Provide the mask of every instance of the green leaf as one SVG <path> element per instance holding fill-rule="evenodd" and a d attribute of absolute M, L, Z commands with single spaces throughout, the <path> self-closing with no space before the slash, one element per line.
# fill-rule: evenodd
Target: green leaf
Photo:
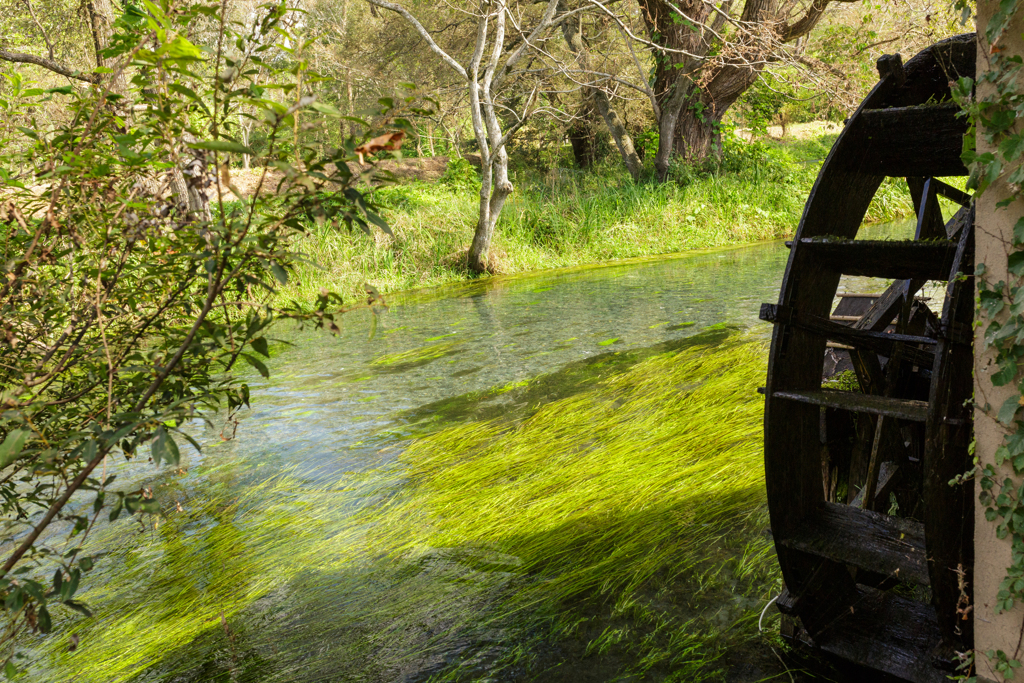
<path fill-rule="evenodd" d="M 311 106 L 313 109 L 321 113 L 336 117 L 340 117 L 342 114 L 336 107 L 320 102 L 314 102 Z"/>
<path fill-rule="evenodd" d="M 191 60 L 201 58 L 202 54 L 200 49 L 182 36 L 180 34 L 164 45 L 157 53 L 172 59 L 184 59 Z"/>
<path fill-rule="evenodd" d="M 48 611 L 45 605 L 40 605 L 37 615 L 37 624 L 41 632 L 45 634 L 50 632 L 52 628 L 52 622 Z"/>
<path fill-rule="evenodd" d="M 261 336 L 252 340 L 250 343 L 255 350 L 262 355 L 269 358 L 269 352 L 267 339 Z"/>
<path fill-rule="evenodd" d="M 222 139 L 203 141 L 188 144 L 191 148 L 208 150 L 226 152 L 231 152 L 251 155 L 255 153 L 249 148 L 237 142 Z"/>
<path fill-rule="evenodd" d="M 78 588 L 81 574 L 80 569 L 72 569 L 70 572 L 69 580 L 63 587 L 62 595 L 65 601 L 69 601 L 74 595 Z"/>
<path fill-rule="evenodd" d="M 1017 374 L 1017 364 L 1016 359 L 1004 356 L 999 359 L 998 364 L 999 370 L 991 376 L 991 381 L 994 386 L 1003 386 L 1011 382 Z"/>
<path fill-rule="evenodd" d="M 242 354 L 242 357 L 260 373 L 265 378 L 269 378 L 269 371 L 263 362 L 250 354 Z"/>
<path fill-rule="evenodd" d="M 4 468 L 13 463 L 18 457 L 28 439 L 32 434 L 31 430 L 20 428 L 11 431 L 0 445 L 0 469 Z"/>
<path fill-rule="evenodd" d="M 1022 217 L 1017 220 L 1013 230 L 1014 240 L 1015 245 L 1024 244 L 1024 217 Z"/>
<path fill-rule="evenodd" d="M 998 413 L 998 420 L 1004 424 L 1009 426 L 1012 422 L 1015 415 L 1020 407 L 1020 396 L 1015 394 L 1007 399 L 1003 404 Z"/>
<path fill-rule="evenodd" d="M 390 236 L 394 237 L 393 233 L 386 221 L 377 214 L 368 208 L 364 207 L 364 210 L 368 220 L 378 227 L 384 232 Z"/>
<path fill-rule="evenodd" d="M 162 462 L 177 466 L 180 460 L 180 454 L 177 446 L 174 440 L 163 427 L 157 428 L 156 435 L 151 446 L 151 451 L 154 463 L 158 465 Z"/>
<path fill-rule="evenodd" d="M 272 262 L 270 268 L 275 277 L 282 285 L 286 285 L 288 281 L 288 275 L 286 270 L 281 266 L 275 262 Z"/>
<path fill-rule="evenodd" d="M 87 617 L 91 617 L 92 615 L 91 611 L 82 603 L 77 601 L 71 600 L 66 600 L 62 603 L 66 606 L 82 614 Z"/>
<path fill-rule="evenodd" d="M 207 106 L 200 96 L 196 94 L 193 90 L 179 83 L 173 83 L 168 86 L 169 90 L 183 95 L 194 101 L 201 106 L 207 115 L 211 115 Z"/>
<path fill-rule="evenodd" d="M 8 660 L 5 665 L 4 670 L 5 675 L 8 679 L 12 679 L 16 677 L 18 673 L 18 671 L 12 661 Z"/>
<path fill-rule="evenodd" d="M 108 518 L 110 522 L 115 521 L 121 513 L 123 506 L 123 499 L 118 499 L 111 511 Z"/>
<path fill-rule="evenodd" d="M 79 561 L 79 565 L 83 571 L 89 572 L 94 566 L 93 561 L 91 557 L 85 556 L 87 557 L 82 557 Z"/>

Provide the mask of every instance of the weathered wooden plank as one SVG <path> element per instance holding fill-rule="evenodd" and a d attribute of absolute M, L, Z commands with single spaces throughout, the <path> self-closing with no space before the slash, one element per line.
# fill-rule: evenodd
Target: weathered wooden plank
<path fill-rule="evenodd" d="M 766 303 L 761 305 L 760 320 L 788 325 L 822 336 L 829 340 L 876 352 L 888 357 L 892 355 L 897 344 L 913 345 L 917 344 L 933 345 L 937 342 L 929 337 L 889 333 L 859 329 L 814 316 L 802 314 L 788 307 Z M 918 365 L 931 366 L 935 357 L 931 351 L 919 349 L 912 346 L 903 346 L 903 359 Z"/>
<path fill-rule="evenodd" d="M 969 207 L 972 199 L 971 195 L 952 186 L 936 178 L 932 178 L 935 188 L 937 194 L 957 203 L 964 207 Z"/>
<path fill-rule="evenodd" d="M 954 102 L 941 104 L 886 108 L 864 111 L 850 123 L 865 142 L 860 154 L 853 155 L 846 161 L 848 167 L 869 174 L 876 174 L 894 177 L 949 176 L 966 175 L 968 171 L 961 160 L 962 140 L 969 125 L 966 118 L 958 116 L 960 109 Z"/>
<path fill-rule="evenodd" d="M 825 652 L 913 683 L 948 683 L 948 677 L 951 673 L 933 665 L 933 650 L 941 639 L 934 612 L 931 606 L 858 584 L 858 597 L 850 609 L 839 618 L 827 629 L 815 635 L 813 642 Z M 805 634 L 799 634 L 798 640 L 809 640 Z"/>
<path fill-rule="evenodd" d="M 900 479 L 901 471 L 898 465 L 893 462 L 881 462 L 880 472 L 876 489 L 874 496 L 874 504 L 866 509 L 872 510 L 885 509 L 884 506 L 888 504 L 889 494 Z M 866 489 L 862 487 L 850 504 L 852 507 L 863 508 L 868 507 L 863 505 L 864 496 Z"/>
<path fill-rule="evenodd" d="M 809 239 L 800 239 L 800 248 L 810 250 L 814 258 L 824 267 L 848 275 L 894 279 L 948 280 L 957 244 L 948 240 L 934 241 L 831 240 Z"/>
<path fill-rule="evenodd" d="M 815 391 L 772 391 L 772 397 L 814 405 L 843 409 L 855 412 L 881 415 L 911 421 L 923 422 L 927 419 L 928 403 L 924 401 L 902 399 L 852 392 L 822 389 Z"/>
<path fill-rule="evenodd" d="M 917 218 L 917 224 L 914 239 L 921 240 L 941 239 L 946 237 L 945 227 L 937 197 L 938 181 L 933 178 L 906 177 L 906 181 L 910 190 Z"/>
<path fill-rule="evenodd" d="M 971 345 L 955 343 L 944 335 L 937 347 L 930 396 L 931 407 L 926 424 L 922 492 L 923 497 L 922 518 L 927 528 L 940 530 L 927 536 L 927 549 L 934 601 L 945 646 L 949 650 L 970 648 L 973 640 L 973 619 L 959 619 L 958 610 L 961 593 L 958 572 L 963 572 L 969 603 L 974 604 L 971 596 L 973 559 L 974 503 L 973 486 L 948 486 L 949 480 L 970 467 L 969 443 L 972 431 L 972 411 L 965 406 L 973 391 L 973 351 Z M 948 286 L 941 321 L 943 331 L 969 326 L 973 318 L 974 294 L 973 277 L 952 279 Z M 973 271 L 974 212 L 972 208 L 965 228 L 961 232 L 954 268 L 970 275 Z"/>
<path fill-rule="evenodd" d="M 813 517 L 791 537 L 782 539 L 782 545 L 799 551 L 857 567 L 878 574 L 927 586 L 930 580 L 925 551 L 925 539 L 924 526 L 919 522 L 907 519 L 896 518 L 850 505 L 826 502 L 819 507 L 817 514 Z"/>

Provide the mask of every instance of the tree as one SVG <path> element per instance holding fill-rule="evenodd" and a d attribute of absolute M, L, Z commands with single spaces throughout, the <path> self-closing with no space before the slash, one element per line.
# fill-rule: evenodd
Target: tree
<path fill-rule="evenodd" d="M 503 130 L 501 113 L 512 111 L 499 99 L 499 94 L 513 83 L 520 63 L 536 51 L 549 30 L 564 19 L 565 15 L 556 16 L 560 0 L 546 0 L 531 30 L 526 28 L 525 17 L 530 11 L 530 5 L 512 7 L 507 0 L 481 0 L 475 12 L 476 34 L 466 68 L 440 46 L 421 21 L 400 4 L 382 0 L 367 0 L 371 5 L 394 12 L 411 24 L 433 53 L 461 79 L 468 96 L 471 120 L 481 158 L 480 214 L 468 255 L 468 267 L 475 272 L 484 272 L 487 268 L 487 257 L 496 224 L 506 200 L 514 188 L 509 178 L 507 144 L 519 128 L 540 109 L 536 104 L 539 85 L 534 85 L 519 111 L 510 112 L 514 122 Z M 512 27 L 520 27 L 513 42 L 505 32 L 511 20 Z"/>
<path fill-rule="evenodd" d="M 638 154 L 621 118 L 614 108 L 605 89 L 591 79 L 605 80 L 606 76 L 593 74 L 589 52 L 584 40 L 580 14 L 569 14 L 561 23 L 563 37 L 577 65 L 579 74 L 590 82 L 585 87 L 587 98 L 591 101 L 605 123 L 628 170 L 634 179 L 638 179 L 642 171 L 642 163 Z"/>
<path fill-rule="evenodd" d="M 8 623 L 0 635 L 9 676 L 14 666 L 9 655 L 14 637 L 25 628 L 48 633 L 54 605 L 89 614 L 75 595 L 82 572 L 90 571 L 97 559 L 80 552 L 85 538 L 99 519 L 158 510 L 158 504 L 146 490 L 118 490 L 103 465 L 111 456 L 175 466 L 181 441 L 192 442 L 186 427 L 197 420 L 215 425 L 249 402 L 249 390 L 232 372 L 241 361 L 265 375 L 271 324 L 284 317 L 334 330 L 341 297 L 324 291 L 312 312 L 275 303 L 275 287 L 287 281 L 298 258 L 292 241 L 303 232 L 303 214 L 361 225 L 384 224 L 355 189 L 346 162 L 353 158 L 352 148 L 333 149 L 325 156 L 295 139 L 296 115 L 306 108 L 337 117 L 341 113 L 305 94 L 294 101 L 301 69 L 288 62 L 275 67 L 244 48 L 232 58 L 226 48 L 254 38 L 226 22 L 223 4 L 182 6 L 166 0 L 144 13 L 130 11 L 113 22 L 102 69 L 70 74 L 88 87 L 35 88 L 15 71 L 0 105 L 5 115 L 32 118 L 44 104 L 60 101 L 63 115 L 54 125 L 0 129 L 0 236 L 6 249 L 0 291 L 0 515 L 6 556 L 0 559 L 0 597 Z M 243 106 L 268 139 L 268 156 L 285 175 L 277 191 L 239 200 L 229 173 L 229 157 L 249 151 L 236 139 L 236 114 Z M 192 183 L 212 183 L 215 212 L 205 221 L 149 187 L 175 165 L 184 138 L 207 169 L 220 169 L 219 184 L 208 173 Z M 297 38 L 282 25 L 283 4 L 263 7 L 252 31 L 259 39 L 281 32 L 279 50 Z M 202 51 L 186 34 L 202 20 L 215 25 L 215 44 Z M 252 81 L 257 63 L 273 76 L 273 87 Z M 328 183 L 340 188 L 327 203 L 322 198 Z M 52 524 L 59 521 L 71 533 L 60 539 Z"/>
<path fill-rule="evenodd" d="M 785 45 L 806 35 L 818 24 L 832 1 L 849 2 L 854 0 L 811 0 L 807 2 L 781 2 L 777 0 L 745 0 L 741 8 L 730 0 L 716 4 L 708 0 L 638 0 L 648 39 L 633 38 L 652 48 L 655 58 L 652 104 L 659 129 L 659 144 L 655 165 L 659 178 L 666 179 L 672 154 L 677 154 L 690 161 L 701 161 L 720 147 L 719 131 L 723 116 L 736 101 L 755 81 L 767 64 L 790 59 Z"/>

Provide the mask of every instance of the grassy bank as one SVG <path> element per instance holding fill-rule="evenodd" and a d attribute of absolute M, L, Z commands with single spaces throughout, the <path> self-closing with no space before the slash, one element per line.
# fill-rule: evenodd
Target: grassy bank
<path fill-rule="evenodd" d="M 516 188 L 501 216 L 490 255 L 493 272 L 512 273 L 683 251 L 790 236 L 796 228 L 807 196 L 836 135 L 819 133 L 789 140 L 747 143 L 737 139 L 727 147 L 721 167 L 699 171 L 682 165 L 673 170 L 671 183 L 634 182 L 613 158 L 589 172 L 558 168 L 543 175 L 521 169 L 513 178 Z M 315 226 L 301 246 L 314 264 L 302 269 L 281 295 L 310 302 L 322 286 L 347 294 L 362 293 L 358 285 L 368 281 L 384 292 L 441 284 L 471 277 L 464 264 L 478 213 L 478 196 L 473 174 L 463 169 L 434 184 L 414 183 L 376 189 L 373 194 L 394 232 L 394 239 L 379 233 L 371 237 Z M 909 214 L 913 207 L 902 183 L 887 180 L 868 213 L 869 221 L 889 220 Z"/>

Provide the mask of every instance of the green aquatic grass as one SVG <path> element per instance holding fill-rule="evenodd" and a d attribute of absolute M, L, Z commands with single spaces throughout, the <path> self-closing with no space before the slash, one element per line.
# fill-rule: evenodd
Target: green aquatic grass
<path fill-rule="evenodd" d="M 123 520 L 99 530 L 90 542 L 107 555 L 88 579 L 84 598 L 96 611 L 95 619 L 61 619 L 62 640 L 47 643 L 33 680 L 60 681 L 127 681 L 141 675 L 146 680 L 169 680 L 179 673 L 236 669 L 230 662 L 231 631 L 245 630 L 245 620 L 238 617 L 261 602 L 310 600 L 311 595 L 297 595 L 296 581 L 306 572 L 347 566 L 359 541 L 336 514 L 329 514 L 337 484 L 311 488 L 298 477 L 285 473 L 261 480 L 231 462 L 215 467 L 200 467 L 202 486 L 194 488 L 173 474 L 150 482 L 165 511 L 156 521 Z M 165 676 L 151 679 L 146 672 L 155 665 Z M 74 653 L 65 646 L 71 636 L 79 641 Z M 219 680 L 213 675 L 188 680 Z"/>
<path fill-rule="evenodd" d="M 148 482 L 165 507 L 156 525 L 126 519 L 100 528 L 91 542 L 109 553 L 89 577 L 84 597 L 97 611 L 96 619 L 67 624 L 80 646 L 68 653 L 67 634 L 37 643 L 35 681 L 230 682 L 395 681 L 415 672 L 441 680 L 575 680 L 582 669 L 598 681 L 627 677 L 685 681 L 720 680 L 731 661 L 766 656 L 756 637 L 756 614 L 779 586 L 764 503 L 759 386 L 764 370 L 765 348 L 724 327 L 646 349 L 601 354 L 540 377 L 440 405 L 415 438 L 387 443 L 368 473 L 311 477 L 285 454 L 238 459 L 231 442 L 215 447 L 187 473 L 166 473 Z M 487 397 L 503 403 L 491 414 L 470 410 Z M 423 420 L 425 413 L 409 413 L 400 422 Z"/>
<path fill-rule="evenodd" d="M 381 355 L 371 361 L 370 366 L 397 368 L 404 369 L 421 365 L 444 356 L 450 355 L 458 349 L 460 342 L 442 342 L 435 344 L 431 344 L 402 352 Z M 426 341 L 442 338 L 436 337 Z"/>
<path fill-rule="evenodd" d="M 491 565 L 515 576 L 513 586 L 485 612 L 454 626 L 470 634 L 502 629 L 502 643 L 478 647 L 440 675 L 472 678 L 512 666 L 538 674 L 557 662 L 583 661 L 608 673 L 608 680 L 658 671 L 679 681 L 718 676 L 713 663 L 726 649 L 753 638 L 757 606 L 769 598 L 778 581 L 766 526 L 761 447 L 762 402 L 754 389 L 763 378 L 764 348 L 734 338 L 648 358 L 584 391 L 544 405 L 523 420 L 461 421 L 411 444 L 401 457 L 409 481 L 401 493 L 373 513 L 373 541 L 409 563 L 443 552 L 461 563 Z M 552 669 L 544 675 L 552 681 L 562 675 Z"/>

